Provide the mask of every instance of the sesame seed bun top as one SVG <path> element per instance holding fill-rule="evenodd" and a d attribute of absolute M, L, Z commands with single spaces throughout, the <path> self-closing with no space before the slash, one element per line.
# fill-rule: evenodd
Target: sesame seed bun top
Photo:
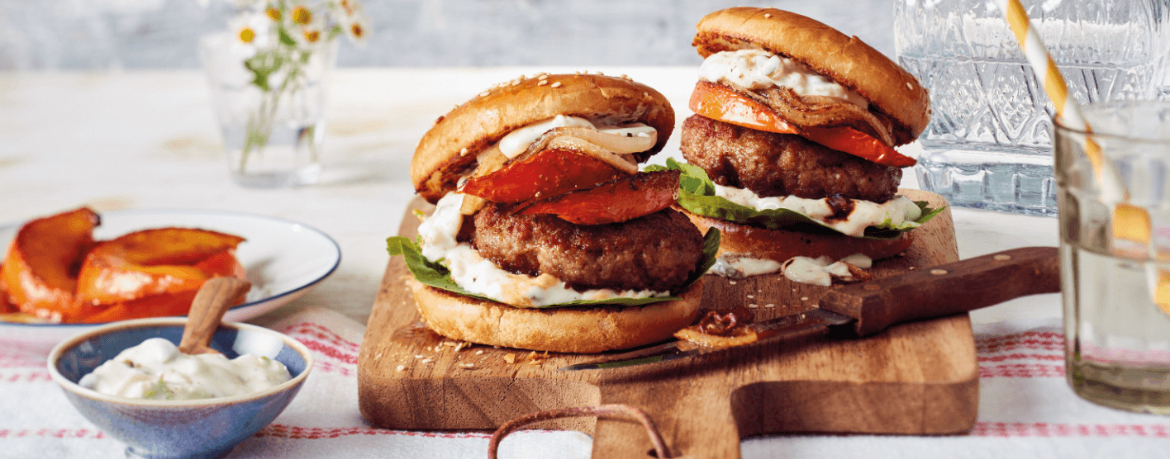
<path fill-rule="evenodd" d="M 803 63 L 816 72 L 829 78 L 861 95 L 871 103 L 871 109 L 885 114 L 895 122 L 894 136 L 897 144 L 907 143 L 918 137 L 929 122 L 931 111 L 928 92 L 913 75 L 856 37 L 850 37 L 822 23 L 798 14 L 772 8 L 736 7 L 710 13 L 697 23 L 693 44 L 704 58 L 719 52 L 743 49 L 762 49 Z"/>

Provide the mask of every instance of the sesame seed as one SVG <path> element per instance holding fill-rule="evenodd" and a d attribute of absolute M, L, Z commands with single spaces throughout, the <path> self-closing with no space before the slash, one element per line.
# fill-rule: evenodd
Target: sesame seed
<path fill-rule="evenodd" d="M 772 15 L 769 13 L 767 13 L 763 16 L 766 18 L 771 18 Z"/>
<path fill-rule="evenodd" d="M 736 285 L 737 283 L 736 281 L 732 280 L 730 280 L 729 283 L 731 285 Z"/>
<path fill-rule="evenodd" d="M 801 297 L 802 302 L 803 301 L 806 301 L 810 298 L 806 297 Z"/>
<path fill-rule="evenodd" d="M 420 354 L 417 354 L 413 357 L 416 359 L 422 359 L 424 356 Z"/>
<path fill-rule="evenodd" d="M 993 259 L 999 261 L 1003 261 L 1010 260 L 1011 256 L 1009 255 L 1002 254 L 998 255 L 994 255 Z"/>
<path fill-rule="evenodd" d="M 774 308 L 775 306 L 775 304 L 771 303 L 769 303 L 765 305 L 765 307 L 770 308 Z"/>
<path fill-rule="evenodd" d="M 398 365 L 396 368 L 396 370 L 400 372 L 405 370 L 405 366 L 403 365 Z"/>
<path fill-rule="evenodd" d="M 491 92 L 489 91 L 485 91 L 478 94 L 480 95 L 478 96 L 482 97 L 486 96 Z"/>
<path fill-rule="evenodd" d="M 421 363 L 425 364 L 433 362 L 433 359 L 429 358 L 427 358 L 422 360 L 421 359 Z"/>
<path fill-rule="evenodd" d="M 758 308 L 758 304 L 752 303 L 751 303 L 747 305 L 749 306 L 747 307 L 752 308 Z"/>
<path fill-rule="evenodd" d="M 916 268 L 912 266 L 907 269 L 909 270 L 913 270 Z"/>
<path fill-rule="evenodd" d="M 752 299 L 756 298 L 755 297 L 755 295 L 747 295 L 747 298 Z"/>
<path fill-rule="evenodd" d="M 549 83 L 548 82 L 548 81 L 543 79 L 539 81 L 538 86 L 543 86 Z"/>
<path fill-rule="evenodd" d="M 939 276 L 944 275 L 948 273 L 948 271 L 941 269 L 934 269 L 930 271 L 930 274 L 933 275 Z"/>
<path fill-rule="evenodd" d="M 469 152 L 468 148 L 465 147 L 460 150 L 460 155 L 462 156 L 466 156 Z"/>
<path fill-rule="evenodd" d="M 557 81 L 559 82 L 555 82 L 549 86 L 553 87 L 551 88 L 556 88 L 561 86 L 562 85 L 561 82 Z"/>
<path fill-rule="evenodd" d="M 913 88 L 913 87 L 912 83 L 908 82 L 906 84 L 908 88 L 912 90 Z"/>
<path fill-rule="evenodd" d="M 477 355 L 481 355 L 485 352 L 482 350 L 478 350 L 474 353 Z"/>

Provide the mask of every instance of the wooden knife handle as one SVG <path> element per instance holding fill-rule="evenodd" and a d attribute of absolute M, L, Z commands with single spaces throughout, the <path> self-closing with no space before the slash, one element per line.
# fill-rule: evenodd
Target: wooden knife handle
<path fill-rule="evenodd" d="M 901 275 L 835 289 L 821 298 L 819 307 L 857 319 L 856 331 L 860 337 L 879 332 L 894 324 L 917 319 L 930 318 L 970 311 L 1026 295 L 1060 292 L 1058 249 L 1054 247 L 1025 247 L 987 255 L 929 268 L 921 268 Z"/>

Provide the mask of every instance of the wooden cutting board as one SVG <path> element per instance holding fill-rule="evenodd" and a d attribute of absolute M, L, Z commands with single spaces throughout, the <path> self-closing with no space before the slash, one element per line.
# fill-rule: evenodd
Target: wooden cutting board
<path fill-rule="evenodd" d="M 557 372 L 564 365 L 594 360 L 597 356 L 565 354 L 533 355 L 526 351 L 478 345 L 460 348 L 423 327 L 406 283 L 409 274 L 400 256 L 390 261 L 372 311 L 358 361 L 360 410 L 369 422 L 385 428 L 420 430 L 492 430 L 512 418 L 547 409 L 614 403 L 632 404 L 647 412 L 659 428 L 674 457 L 738 458 L 740 439 L 754 435 L 799 432 L 910 434 L 948 434 L 968 431 L 976 421 L 978 372 L 970 320 L 966 314 L 900 325 L 866 339 L 826 337 L 769 347 L 744 348 L 666 364 L 597 371 Z M 753 308 L 760 320 L 810 309 L 828 288 L 793 283 L 776 274 L 736 280 L 705 276 L 703 307 L 743 305 Z M 917 239 L 903 256 L 878 262 L 871 271 L 877 278 L 958 260 L 951 214 L 949 208 L 913 233 Z M 622 420 L 580 418 L 547 422 L 537 427 L 579 430 L 594 436 L 593 458 L 646 458 L 653 447 L 639 424 Z M 412 211 L 433 208 L 416 197 L 409 209 L 398 234 L 414 238 L 418 221 Z M 913 199 L 930 201 L 934 207 L 947 204 L 941 196 L 917 190 L 902 190 Z"/>

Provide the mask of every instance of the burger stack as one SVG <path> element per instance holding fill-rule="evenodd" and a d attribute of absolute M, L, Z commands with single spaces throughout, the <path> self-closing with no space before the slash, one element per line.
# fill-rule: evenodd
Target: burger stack
<path fill-rule="evenodd" d="M 441 117 L 421 139 L 411 163 L 411 177 L 418 194 L 436 206 L 419 227 L 418 239 L 389 238 L 390 253 L 403 256 L 415 279 L 410 282 L 419 312 L 430 329 L 455 340 L 542 351 L 588 353 L 635 347 L 663 340 L 697 319 L 703 276 L 719 260 L 719 273 L 741 276 L 776 271 L 797 257 L 881 259 L 902 252 L 913 241 L 908 232 L 938 212 L 897 194 L 902 168 L 915 162 L 892 148 L 913 141 L 926 126 L 930 111 L 927 93 L 912 76 L 869 46 L 809 18 L 774 9 L 732 8 L 710 14 L 699 23 L 694 45 L 705 59 L 689 105 L 695 114 L 683 123 L 681 148 L 688 165 L 671 160 L 640 173 L 638 165 L 662 149 L 674 128 L 675 114 L 664 96 L 653 89 L 625 78 L 589 74 L 525 76 L 493 87 Z"/>

